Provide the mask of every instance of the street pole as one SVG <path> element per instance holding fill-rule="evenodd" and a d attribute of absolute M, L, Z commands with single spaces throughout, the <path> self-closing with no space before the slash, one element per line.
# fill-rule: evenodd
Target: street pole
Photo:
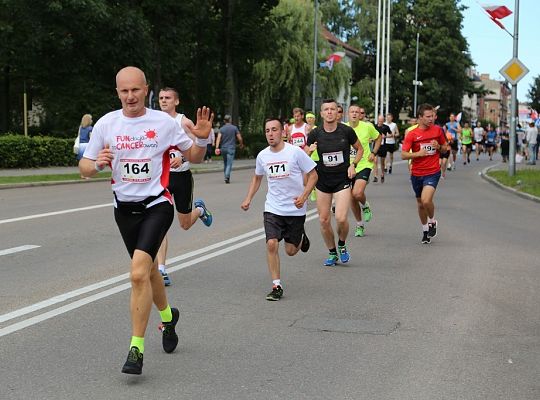
<path fill-rule="evenodd" d="M 511 96 L 511 127 L 509 145 L 509 168 L 508 173 L 511 177 L 515 175 L 516 167 L 515 163 L 516 149 L 516 135 L 517 113 L 517 83 L 512 85 Z M 515 0 L 514 23 L 513 46 L 513 56 L 516 60 L 518 56 L 518 39 L 519 17 L 519 0 Z"/>
<path fill-rule="evenodd" d="M 314 113 L 316 112 L 315 108 L 316 92 L 316 74 L 317 70 L 318 46 L 318 42 L 317 44 L 318 38 L 318 0 L 315 0 L 314 24 L 314 47 L 313 64 L 312 87 L 312 112 Z"/>
<path fill-rule="evenodd" d="M 381 1 L 383 0 L 378 0 L 377 28 L 377 38 L 376 61 L 376 65 L 375 88 L 375 110 L 374 121 L 376 125 L 378 117 L 379 111 L 379 84 L 380 62 L 380 57 L 381 21 Z"/>
<path fill-rule="evenodd" d="M 390 48 L 391 26 L 391 0 L 388 0 L 387 5 L 388 9 L 387 16 L 387 26 L 386 59 L 386 89 L 385 87 L 386 95 L 386 108 L 385 115 L 389 114 L 389 85 L 390 77 L 389 79 L 390 59 Z"/>
<path fill-rule="evenodd" d="M 28 115 L 27 96 L 26 85 L 26 81 L 23 81 L 23 112 L 24 114 L 23 119 L 24 135 L 28 137 Z"/>
<path fill-rule="evenodd" d="M 418 65 L 419 45 L 419 32 L 417 32 L 416 45 L 416 54 L 415 71 L 414 92 L 414 105 L 413 114 L 415 118 L 417 115 L 417 102 L 418 82 Z"/>
<path fill-rule="evenodd" d="M 384 114 L 384 99 L 385 77 L 385 55 L 386 33 L 386 0 L 383 0 L 382 5 L 382 20 L 381 18 L 382 23 L 381 32 L 382 36 L 381 45 L 381 55 L 380 88 L 380 110 L 381 114 Z"/>

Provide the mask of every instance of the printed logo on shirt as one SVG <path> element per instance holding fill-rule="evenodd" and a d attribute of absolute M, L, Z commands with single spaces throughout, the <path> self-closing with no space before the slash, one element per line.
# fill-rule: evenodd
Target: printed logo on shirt
<path fill-rule="evenodd" d="M 157 139 L 157 132 L 154 130 L 147 130 L 144 135 L 137 136 L 133 135 L 115 135 L 115 143 L 113 143 L 111 147 L 115 150 L 134 150 L 144 148 L 155 148 L 158 146 Z"/>

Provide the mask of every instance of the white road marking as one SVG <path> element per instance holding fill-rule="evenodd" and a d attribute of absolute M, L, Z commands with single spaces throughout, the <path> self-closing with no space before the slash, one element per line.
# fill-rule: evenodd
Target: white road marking
<path fill-rule="evenodd" d="M 224 241 L 185 254 L 171 259 L 167 260 L 167 266 L 182 260 L 190 258 L 217 248 L 229 245 L 235 242 L 242 241 L 236 244 L 191 260 L 185 263 L 168 267 L 166 271 L 171 272 L 177 271 L 238 249 L 265 238 L 265 234 L 260 234 L 265 230 L 260 228 Z M 129 282 L 114 287 L 68 304 L 5 327 L 0 330 L 0 337 L 4 336 L 30 326 L 62 314 L 85 305 L 128 289 L 132 286 Z M 95 290 L 129 279 L 129 272 L 73 291 L 62 294 L 6 314 L 0 315 L 0 323 L 32 313 L 36 311 Z M 318 218 L 315 209 L 307 212 L 306 222 Z"/>
<path fill-rule="evenodd" d="M 23 221 L 27 220 L 40 218 L 71 213 L 82 211 L 91 210 L 99 208 L 107 207 L 111 207 L 114 203 L 106 203 L 108 204 L 103 204 L 85 207 L 78 208 L 59 211 L 40 214 L 31 215 L 27 216 L 8 219 L 0 220 L 0 224 Z"/>
<path fill-rule="evenodd" d="M 3 250 L 0 250 L 0 256 L 4 255 L 11 254 L 24 251 L 41 247 L 42 246 L 36 245 L 22 245 L 24 246 L 20 246 Z"/>

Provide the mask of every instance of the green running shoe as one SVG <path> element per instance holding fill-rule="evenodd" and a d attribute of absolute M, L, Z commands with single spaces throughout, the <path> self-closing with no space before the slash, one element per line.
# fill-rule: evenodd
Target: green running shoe
<path fill-rule="evenodd" d="M 364 226 L 357 225 L 355 231 L 355 237 L 363 237 L 365 234 L 364 230 Z"/>
<path fill-rule="evenodd" d="M 363 220 L 366 222 L 369 222 L 372 218 L 372 212 L 370 208 L 370 206 L 368 202 L 367 201 L 365 205 L 362 209 L 363 216 Z"/>

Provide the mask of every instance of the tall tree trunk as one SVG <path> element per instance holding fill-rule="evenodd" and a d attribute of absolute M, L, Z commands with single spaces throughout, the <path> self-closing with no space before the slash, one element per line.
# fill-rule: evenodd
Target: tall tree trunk
<path fill-rule="evenodd" d="M 3 83 L 2 94 L 0 97 L 0 109 L 4 110 L 1 114 L 0 123 L 0 130 L 6 132 L 10 130 L 10 66 L 5 66 L 3 70 Z"/>

